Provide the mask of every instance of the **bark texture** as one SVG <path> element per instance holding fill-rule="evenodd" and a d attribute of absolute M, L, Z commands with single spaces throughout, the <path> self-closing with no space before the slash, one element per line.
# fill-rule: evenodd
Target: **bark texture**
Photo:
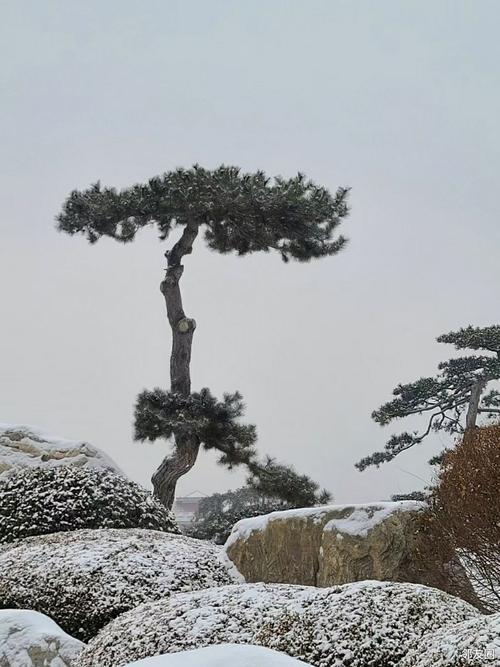
<path fill-rule="evenodd" d="M 487 381 L 485 380 L 479 380 L 472 388 L 471 393 L 469 401 L 468 408 L 466 416 L 466 428 L 467 430 L 475 427 L 479 410 L 479 406 L 482 393 L 486 387 Z"/>
<path fill-rule="evenodd" d="M 199 227 L 199 223 L 189 223 L 184 229 L 182 236 L 172 249 L 165 254 L 168 263 L 165 277 L 160 286 L 165 301 L 169 323 L 172 331 L 172 347 L 170 361 L 170 371 L 171 391 L 188 397 L 191 392 L 190 366 L 192 342 L 196 324 L 194 319 L 186 317 L 183 307 L 180 283 L 184 268 L 181 262 L 184 256 L 192 252 L 192 246 L 197 236 Z M 174 502 L 176 485 L 179 478 L 188 472 L 195 464 L 199 450 L 199 443 L 197 438 L 176 434 L 173 452 L 164 459 L 152 477 L 152 481 L 155 495 L 169 510 Z"/>

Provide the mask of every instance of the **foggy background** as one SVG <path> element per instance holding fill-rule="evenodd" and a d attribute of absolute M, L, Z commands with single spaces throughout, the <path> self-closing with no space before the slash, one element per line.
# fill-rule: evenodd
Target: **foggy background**
<path fill-rule="evenodd" d="M 178 166 L 232 164 L 290 177 L 299 170 L 333 191 L 340 185 L 351 186 L 351 215 L 341 228 L 351 243 L 339 256 L 305 264 L 283 264 L 278 255 L 224 257 L 208 251 L 200 240 L 186 262 L 182 284 L 186 313 L 197 320 L 192 363 L 193 390 L 208 386 L 217 395 L 239 388 L 247 405 L 246 420 L 258 424 L 259 450 L 295 466 L 327 487 L 340 503 L 387 499 L 390 494 L 421 488 L 433 475 L 426 461 L 448 441 L 441 435 L 380 468 L 358 473 L 352 464 L 382 445 L 403 424 L 381 428 L 370 420 L 370 412 L 389 398 L 394 385 L 434 372 L 437 362 L 454 353 L 434 341 L 438 334 L 469 324 L 498 324 L 500 308 L 498 247 L 500 240 L 498 201 L 500 92 L 498 27 L 500 7 L 495 1 L 199 0 L 1 1 L 0 138 L 0 422 L 34 424 L 58 435 L 91 441 L 111 455 L 132 478 L 145 484 L 167 450 L 167 443 L 141 444 L 132 441 L 132 412 L 136 394 L 144 388 L 168 387 L 169 330 L 160 286 L 166 248 L 148 228 L 126 247 L 106 238 L 91 248 L 83 238 L 56 233 L 54 219 L 69 191 L 97 181 L 122 188 Z M 180 481 L 179 493 L 210 492 L 239 486 L 245 474 L 216 467 L 214 455 L 202 453 L 194 470 Z"/>

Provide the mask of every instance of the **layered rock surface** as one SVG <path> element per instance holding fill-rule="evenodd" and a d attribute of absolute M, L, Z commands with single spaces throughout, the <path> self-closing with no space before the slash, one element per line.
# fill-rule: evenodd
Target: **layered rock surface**
<path fill-rule="evenodd" d="M 62 465 L 87 466 L 93 468 L 106 469 L 122 475 L 121 471 L 112 459 L 102 451 L 86 442 L 66 439 L 50 435 L 35 427 L 20 425 L 0 424 L 0 479 L 5 479 L 22 469 L 41 466 L 50 467 Z"/>
<path fill-rule="evenodd" d="M 77 657 L 83 648 L 84 644 L 63 632 L 61 628 L 52 620 L 42 614 L 27 610 L 19 610 L 5 609 L 0 611 L 0 667 L 73 667 Z"/>
<path fill-rule="evenodd" d="M 329 586 L 370 579 L 385 581 L 410 582 L 436 585 L 436 581 L 449 578 L 452 569 L 448 563 L 442 563 L 442 572 L 429 572 L 425 562 L 421 562 L 416 546 L 417 520 L 423 504 L 415 501 L 401 501 L 363 505 L 330 506 L 275 512 L 265 516 L 242 520 L 236 524 L 225 546 L 228 555 L 247 582 L 291 583 L 322 586 Z"/>

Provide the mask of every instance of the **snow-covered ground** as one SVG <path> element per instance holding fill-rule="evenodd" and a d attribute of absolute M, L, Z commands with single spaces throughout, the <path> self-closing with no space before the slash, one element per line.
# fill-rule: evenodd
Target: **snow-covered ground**
<path fill-rule="evenodd" d="M 305 667 L 310 663 L 304 663 L 285 654 L 261 647 L 249 645 L 223 644 L 189 651 L 152 657 L 129 664 L 127 667 Z"/>

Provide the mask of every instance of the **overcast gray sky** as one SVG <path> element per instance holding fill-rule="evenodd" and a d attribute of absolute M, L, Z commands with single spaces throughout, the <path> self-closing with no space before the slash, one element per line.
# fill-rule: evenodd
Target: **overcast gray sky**
<path fill-rule="evenodd" d="M 133 443 L 131 421 L 135 396 L 141 389 L 168 385 L 169 332 L 158 286 L 163 274 L 165 249 L 149 229 L 128 247 L 106 239 L 91 248 L 83 238 L 57 234 L 53 221 L 67 192 L 98 180 L 121 188 L 177 166 L 233 164 L 291 177 L 299 170 L 326 187 L 351 186 L 351 217 L 341 226 L 351 243 L 341 255 L 305 265 L 282 263 L 278 256 L 222 257 L 199 246 L 187 260 L 183 282 L 186 312 L 197 320 L 192 363 L 193 389 L 209 386 L 216 394 L 239 389 L 246 399 L 248 420 L 258 424 L 259 450 L 295 465 L 332 491 L 339 502 L 377 500 L 421 486 L 432 474 L 426 462 L 446 440 L 442 437 L 400 457 L 393 463 L 360 474 L 352 466 L 357 459 L 383 446 L 393 427 L 382 429 L 370 420 L 371 411 L 389 398 L 394 385 L 430 373 L 449 351 L 433 341 L 438 334 L 467 324 L 484 325 L 500 321 L 498 200 L 500 92 L 499 2 L 483 0 L 343 0 L 86 0 L 1 0 L 1 52 L 0 351 L 0 421 L 35 424 L 63 436 L 86 439 L 107 451 L 136 481 L 146 484 L 168 445 Z M 237 486 L 244 476 L 217 468 L 212 455 L 203 453 L 196 468 L 180 482 L 179 492 L 209 492 Z"/>

